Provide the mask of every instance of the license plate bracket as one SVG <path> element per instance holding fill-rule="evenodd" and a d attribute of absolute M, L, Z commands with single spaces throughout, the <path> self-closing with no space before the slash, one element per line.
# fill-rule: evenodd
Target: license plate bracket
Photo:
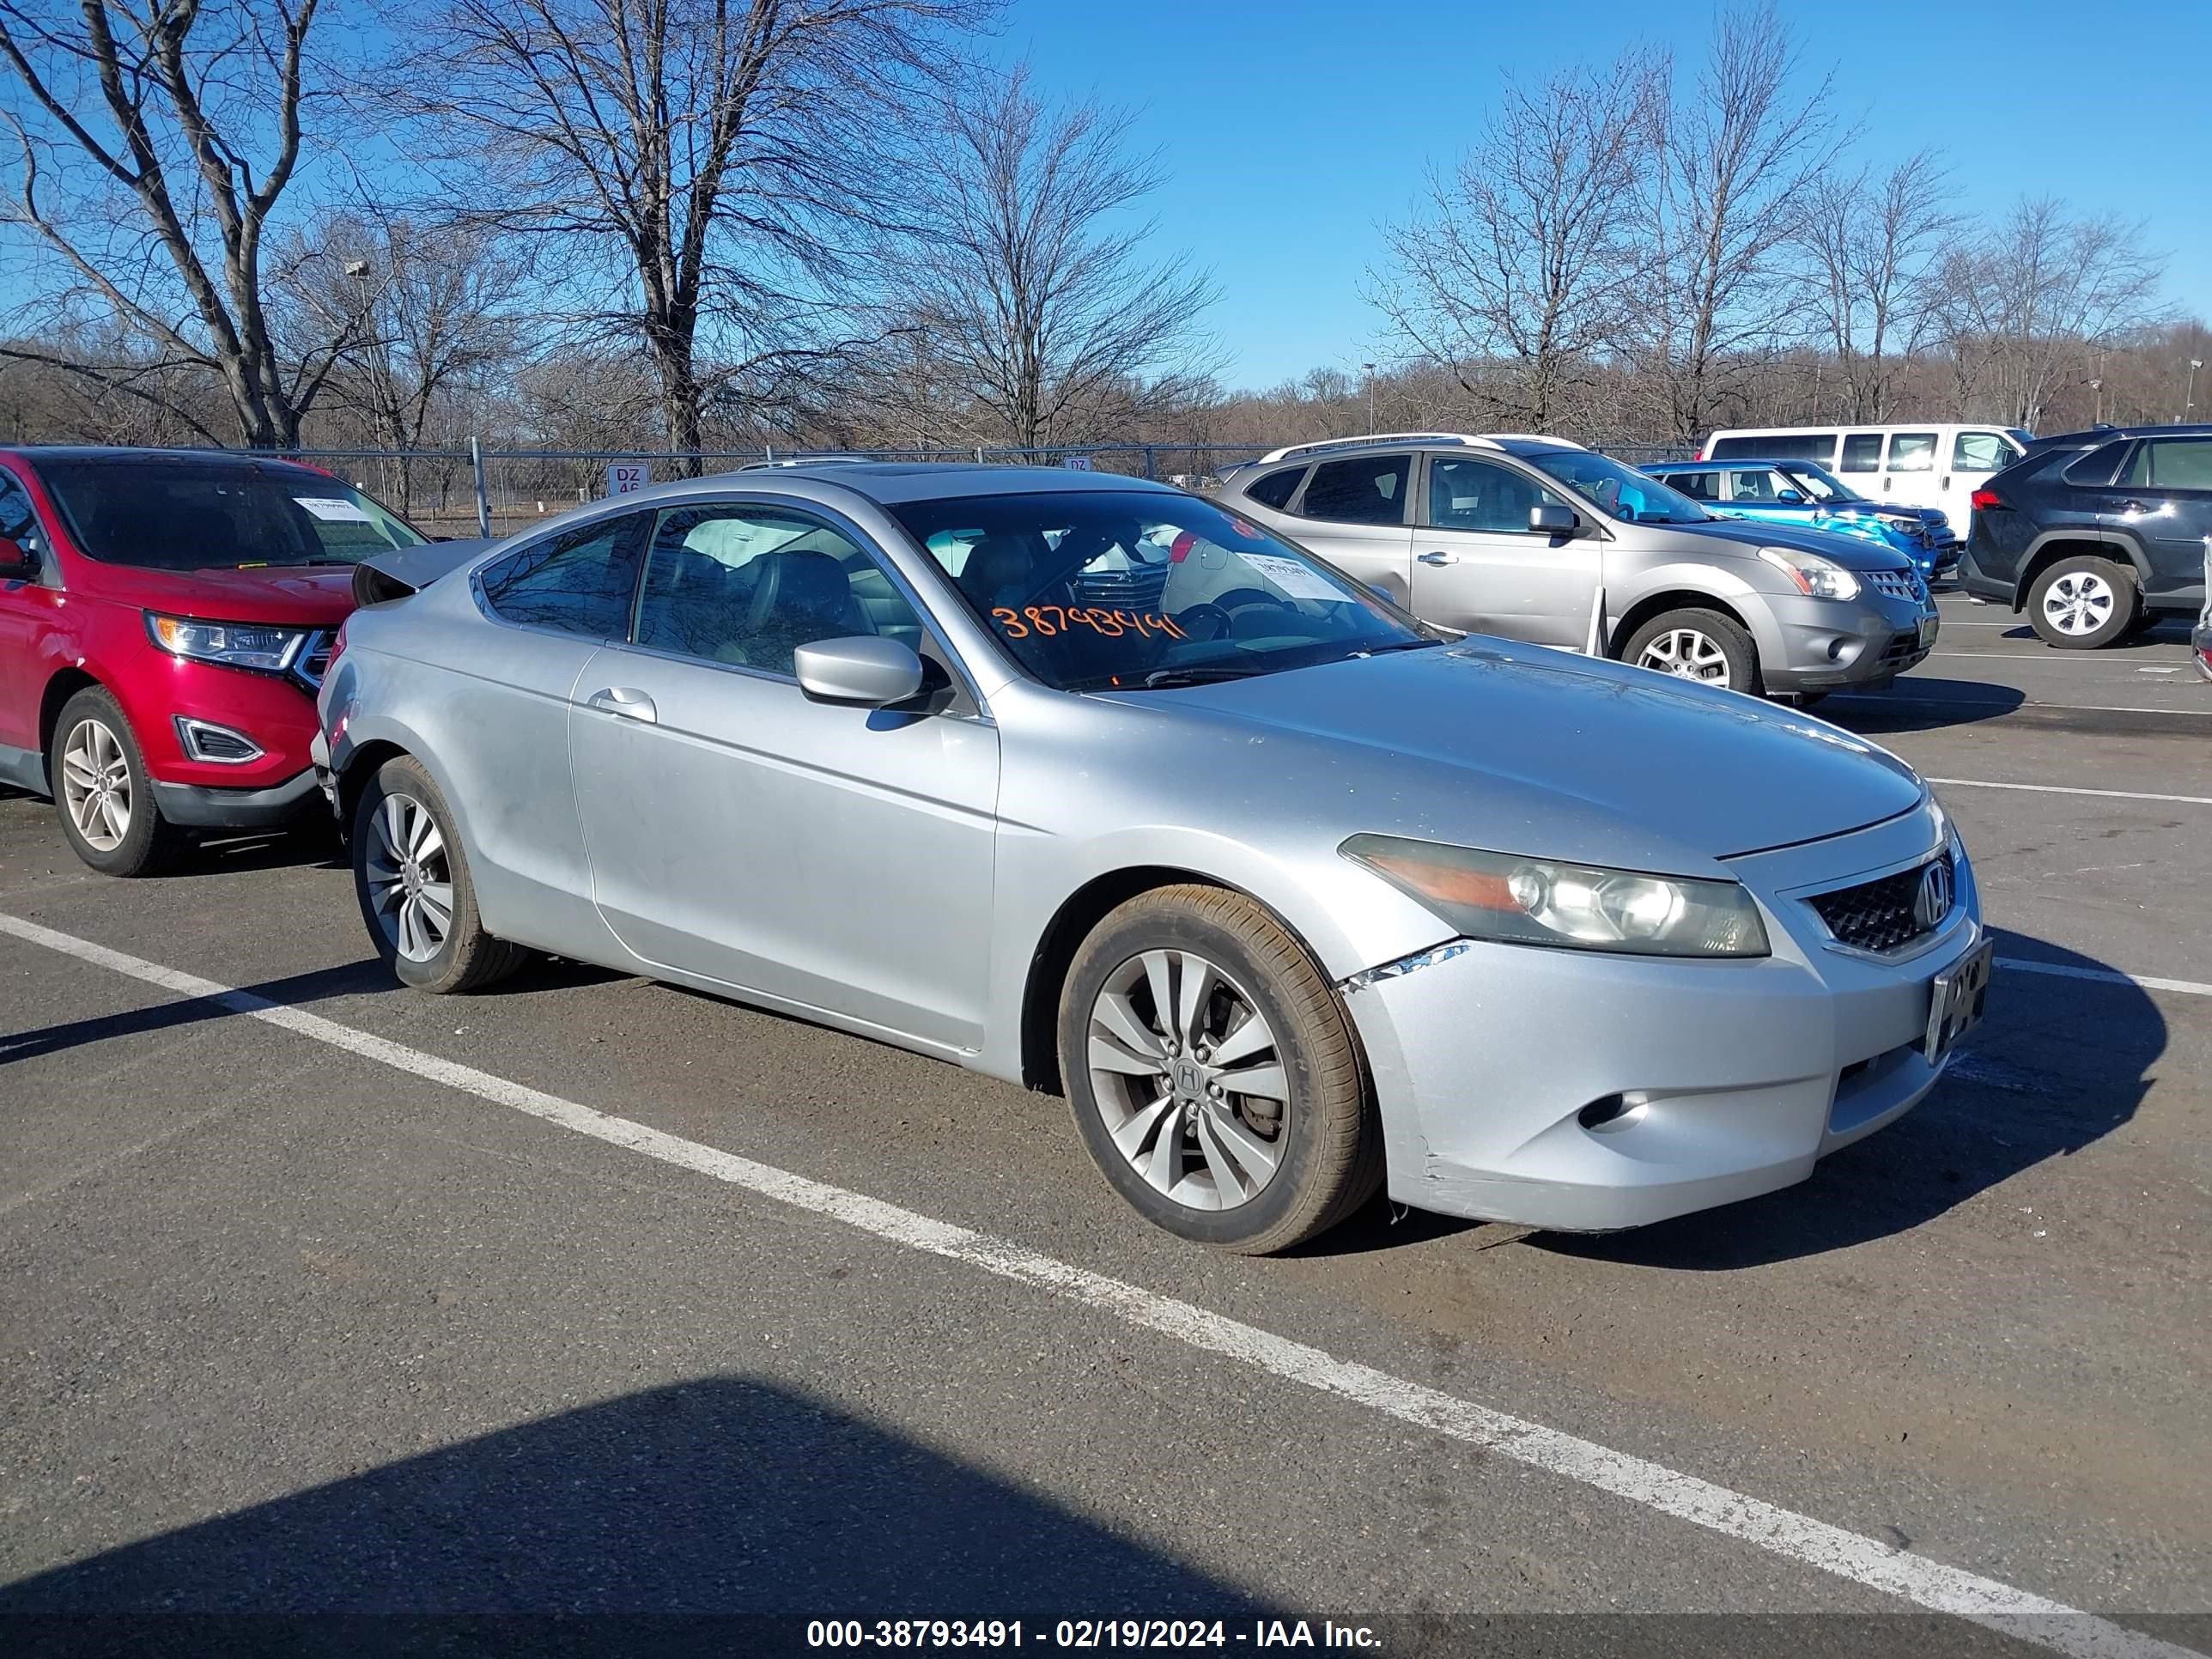
<path fill-rule="evenodd" d="M 1972 952 L 1931 981 L 1930 1003 L 1923 1043 L 1923 1054 L 1930 1066 L 1941 1064 L 1959 1042 L 1984 1016 L 1993 960 L 1994 942 L 1986 940 Z"/>

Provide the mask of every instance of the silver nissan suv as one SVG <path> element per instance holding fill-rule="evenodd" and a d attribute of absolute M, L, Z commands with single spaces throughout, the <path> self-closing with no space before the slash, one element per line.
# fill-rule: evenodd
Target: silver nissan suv
<path fill-rule="evenodd" d="M 1599 654 L 1752 694 L 1785 694 L 1808 703 L 1837 689 L 1883 685 L 1926 657 L 1938 634 L 1929 592 L 1903 553 L 1865 540 L 1804 528 L 1712 517 L 1691 499 L 1615 460 L 1565 441 L 1529 436 L 1416 434 L 1288 447 L 1237 471 L 1217 491 L 1224 505 L 1305 546 L 1426 620 L 1451 628 Z"/>

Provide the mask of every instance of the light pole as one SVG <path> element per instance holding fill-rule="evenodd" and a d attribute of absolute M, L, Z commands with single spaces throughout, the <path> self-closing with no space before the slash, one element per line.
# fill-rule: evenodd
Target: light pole
<path fill-rule="evenodd" d="M 2193 405 L 2193 393 L 2194 381 L 2197 372 L 2203 367 L 2203 359 L 2191 358 L 2188 362 L 2189 371 L 2181 420 L 2185 423 L 2188 422 Z"/>
<path fill-rule="evenodd" d="M 2101 378 L 2092 378 L 2088 382 L 2095 398 L 2094 411 L 2093 416 L 2093 425 L 2102 425 L 2101 390 L 2102 382 Z"/>
<path fill-rule="evenodd" d="M 1376 392 L 1374 373 L 1376 366 L 1373 362 L 1365 362 L 1361 365 L 1366 374 L 1370 420 L 1368 435 L 1374 435 L 1376 428 L 1375 403 Z"/>

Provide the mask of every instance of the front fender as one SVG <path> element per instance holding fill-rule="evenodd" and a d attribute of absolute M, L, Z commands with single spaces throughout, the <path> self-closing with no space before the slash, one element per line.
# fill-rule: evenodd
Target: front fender
<path fill-rule="evenodd" d="M 1679 562 L 1656 566 L 1637 572 L 1629 583 L 1609 586 L 1606 594 L 1608 654 L 1617 658 L 1626 642 L 1626 620 L 1648 600 L 1662 594 L 1678 594 L 1717 601 L 1744 620 L 1764 659 L 1776 659 L 1785 647 L 1765 594 L 1743 576 L 1722 563 Z"/>

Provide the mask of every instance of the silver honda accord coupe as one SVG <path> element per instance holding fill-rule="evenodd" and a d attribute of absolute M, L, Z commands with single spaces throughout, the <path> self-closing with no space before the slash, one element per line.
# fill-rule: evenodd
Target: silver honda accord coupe
<path fill-rule="evenodd" d="M 375 945 L 408 985 L 438 993 L 482 988 L 537 951 L 694 986 L 1066 1095 L 1083 1143 L 1111 1185 L 1151 1220 L 1187 1237 L 1251 1253 L 1284 1249 L 1333 1224 L 1376 1193 L 1428 1210 L 1571 1231 L 1622 1229 L 1782 1188 L 1920 1101 L 1981 1009 L 1990 963 L 1972 873 L 1956 832 L 1915 774 L 1881 750 L 1809 716 L 1643 669 L 1477 636 L 1444 638 L 1317 559 L 1214 503 L 1145 482 L 1052 471 L 868 464 L 738 474 L 667 485 L 586 507 L 501 543 L 370 567 L 320 698 L 328 786 L 349 830 L 360 906 Z"/>

